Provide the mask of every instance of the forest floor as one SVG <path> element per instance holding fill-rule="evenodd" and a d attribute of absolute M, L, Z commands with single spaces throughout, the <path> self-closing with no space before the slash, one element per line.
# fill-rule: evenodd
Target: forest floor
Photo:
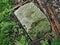
<path fill-rule="evenodd" d="M 26 36 L 26 32 L 23 30 L 15 16 L 14 13 L 15 10 L 22 5 L 21 3 L 21 5 L 17 3 L 16 5 L 16 2 L 13 0 L 0 0 L 0 45 L 29 45 L 30 41 L 30 39 Z M 60 39 L 56 39 L 52 38 L 51 43 L 52 41 L 51 45 L 60 45 Z M 47 39 L 45 39 L 41 41 L 42 45 L 50 45 Z M 55 35 L 52 33 L 50 33 L 50 35 Z M 32 43 L 37 43 L 33 41 L 30 43 L 34 42 Z M 25 4 L 25 3 L 26 2 L 22 3 Z M 41 45 L 40 42 L 39 45 Z M 14 2 L 15 2 L 15 3 L 14 4 Z M 38 41 L 37 40 L 37 42 L 38 42 Z"/>

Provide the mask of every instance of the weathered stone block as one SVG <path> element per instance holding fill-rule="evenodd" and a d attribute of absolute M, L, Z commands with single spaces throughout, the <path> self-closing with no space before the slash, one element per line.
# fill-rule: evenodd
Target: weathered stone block
<path fill-rule="evenodd" d="M 17 9 L 16 11 L 14 12 L 19 21 L 20 21 L 23 26 L 26 26 L 24 27 L 28 33 L 29 32 L 29 34 L 35 34 L 36 33 L 36 35 L 33 36 L 36 37 L 37 34 L 39 31 L 41 31 L 43 32 L 50 29 L 51 28 L 49 27 L 49 23 L 47 19 L 43 13 L 41 11 L 38 7 L 35 6 L 32 2 L 31 3 L 26 4 Z M 43 30 L 43 31 L 42 30 Z M 33 31 L 34 31 L 34 32 Z M 32 36 L 32 35 L 31 35 Z"/>

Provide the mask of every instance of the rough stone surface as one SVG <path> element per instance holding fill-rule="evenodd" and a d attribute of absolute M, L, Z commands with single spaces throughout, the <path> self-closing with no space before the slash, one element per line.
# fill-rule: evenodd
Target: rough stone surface
<path fill-rule="evenodd" d="M 38 31 L 40 35 L 40 31 L 42 34 L 45 30 L 45 32 L 50 30 L 49 24 L 50 25 L 47 19 L 43 13 L 38 9 L 40 8 L 37 8 L 32 2 L 27 4 L 26 4 L 22 6 L 19 8 L 14 12 L 18 19 L 26 30 L 28 33 L 29 31 L 29 34 L 33 37 L 36 37 L 37 35 Z M 35 33 L 36 35 L 34 35 Z M 43 31 L 42 32 L 42 30 L 43 30 Z M 33 35 L 34 36 L 32 36 L 32 35 Z"/>

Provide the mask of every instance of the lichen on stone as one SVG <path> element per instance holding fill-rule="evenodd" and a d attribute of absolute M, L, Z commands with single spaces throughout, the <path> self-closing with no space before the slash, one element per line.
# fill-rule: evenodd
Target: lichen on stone
<path fill-rule="evenodd" d="M 33 39 L 33 36 L 35 39 L 38 32 L 43 33 L 50 30 L 50 26 L 48 25 L 50 25 L 46 17 L 38 7 L 36 6 L 31 2 L 32 3 L 28 3 L 24 5 L 19 8 L 14 12 L 16 16 L 23 26 Z"/>

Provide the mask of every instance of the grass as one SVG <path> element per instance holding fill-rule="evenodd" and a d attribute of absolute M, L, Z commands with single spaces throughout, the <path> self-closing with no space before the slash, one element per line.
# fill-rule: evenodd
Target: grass
<path fill-rule="evenodd" d="M 14 0 L 0 0 L 0 45 L 15 45 L 14 42 L 13 38 L 14 39 L 17 40 L 17 44 L 20 45 L 26 45 L 24 44 L 28 45 L 28 40 L 26 36 L 23 32 L 23 29 L 18 26 L 20 25 L 17 25 L 17 23 L 11 20 L 11 15 L 12 17 L 13 10 L 11 10 L 12 8 L 11 9 L 12 5 L 13 3 L 14 5 Z M 59 42 L 60 44 L 60 40 L 59 39 L 55 39 L 52 41 L 52 45 L 60 45 Z M 42 41 L 42 45 L 48 45 L 47 39 L 46 41 Z M 19 34 L 20 35 L 17 34 L 18 32 Z M 35 28 L 35 27 L 34 26 L 34 28 Z M 43 32 L 42 31 L 42 33 L 43 33 Z M 33 35 L 32 34 L 32 36 L 33 36 Z M 38 34 L 38 36 L 39 36 L 39 35 Z"/>
<path fill-rule="evenodd" d="M 0 45 L 14 45 L 14 43 L 13 39 L 15 39 L 19 42 L 16 42 L 20 45 L 24 45 L 25 43 L 25 41 L 26 39 L 24 35 L 23 36 L 21 32 L 24 32 L 22 30 L 24 29 L 19 28 L 19 26 L 15 23 L 17 22 L 12 21 L 11 18 L 13 11 L 12 9 L 11 11 L 12 4 L 14 4 L 14 0 L 0 0 Z M 16 35 L 16 32 L 20 33 L 19 34 L 19 36 Z M 29 43 L 25 44 L 27 45 Z"/>

